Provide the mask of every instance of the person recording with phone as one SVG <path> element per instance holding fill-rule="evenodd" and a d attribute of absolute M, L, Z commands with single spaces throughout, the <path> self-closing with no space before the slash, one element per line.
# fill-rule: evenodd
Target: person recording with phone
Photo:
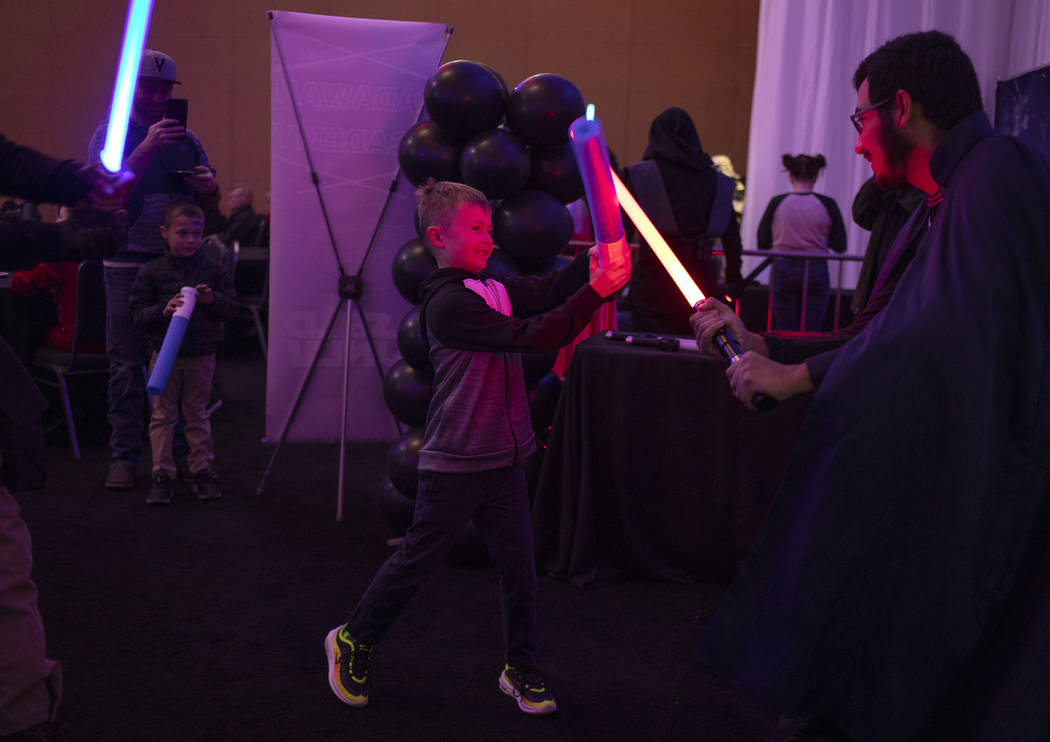
<path fill-rule="evenodd" d="M 128 199 L 129 223 L 127 243 L 103 264 L 107 303 L 106 338 L 110 369 L 108 410 L 111 456 L 105 487 L 112 489 L 131 490 L 141 456 L 146 396 L 143 369 L 148 359 L 146 337 L 132 322 L 129 306 L 130 289 L 141 266 L 164 253 L 165 244 L 160 231 L 166 206 L 173 200 L 192 200 L 207 212 L 220 201 L 220 190 L 206 153 L 198 137 L 186 127 L 186 101 L 171 98 L 177 79 L 174 59 L 158 50 L 144 49 L 135 92 L 124 152 L 124 169 L 131 171 L 135 179 Z M 100 123 L 89 144 L 89 163 L 99 163 L 106 136 L 107 121 Z"/>

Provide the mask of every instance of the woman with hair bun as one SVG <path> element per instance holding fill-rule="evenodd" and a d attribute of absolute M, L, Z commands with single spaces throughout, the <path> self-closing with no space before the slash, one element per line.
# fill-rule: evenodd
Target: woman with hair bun
<path fill-rule="evenodd" d="M 838 206 L 831 197 L 813 192 L 820 171 L 827 165 L 823 154 L 783 154 L 782 161 L 791 183 L 793 191 L 775 196 L 768 205 L 759 225 L 757 239 L 759 249 L 821 255 L 830 252 L 843 253 L 846 248 L 845 226 Z M 774 329 L 816 332 L 822 331 L 830 290 L 829 272 L 826 260 L 817 258 L 774 257 L 772 270 Z"/>

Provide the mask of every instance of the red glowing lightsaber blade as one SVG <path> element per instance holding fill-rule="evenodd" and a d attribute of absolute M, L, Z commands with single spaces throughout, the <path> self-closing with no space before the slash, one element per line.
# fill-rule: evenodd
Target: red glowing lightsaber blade
<path fill-rule="evenodd" d="M 642 235 L 685 298 L 695 310 L 705 300 L 705 296 L 656 228 L 615 172 L 611 171 L 617 197 L 621 206 Z M 722 355 L 732 364 L 740 360 L 742 352 L 740 344 L 725 326 L 714 336 L 714 341 Z M 755 408 L 763 412 L 771 410 L 777 406 L 776 398 L 760 393 L 752 394 L 751 402 Z"/>
<path fill-rule="evenodd" d="M 706 298 L 667 243 L 616 173 L 611 171 L 617 197 L 621 206 L 642 235 L 685 298 L 694 309 Z"/>

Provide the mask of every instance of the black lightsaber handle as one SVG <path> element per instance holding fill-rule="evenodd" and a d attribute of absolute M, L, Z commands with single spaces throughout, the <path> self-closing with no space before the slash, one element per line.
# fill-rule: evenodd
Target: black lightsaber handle
<path fill-rule="evenodd" d="M 713 341 L 721 353 L 730 364 L 735 363 L 741 359 L 742 349 L 739 342 L 727 327 L 723 327 L 714 336 Z M 752 395 L 751 403 L 759 412 L 769 412 L 777 406 L 778 399 L 759 392 Z"/>

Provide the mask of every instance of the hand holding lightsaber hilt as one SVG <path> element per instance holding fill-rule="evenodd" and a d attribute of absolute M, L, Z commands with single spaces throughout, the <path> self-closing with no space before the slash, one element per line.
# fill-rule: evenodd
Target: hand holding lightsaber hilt
<path fill-rule="evenodd" d="M 198 292 L 194 287 L 184 286 L 179 290 L 184 302 L 175 310 L 147 384 L 147 393 L 154 395 L 161 394 L 165 387 L 169 376 L 179 352 L 185 333 L 195 306 Z"/>
<path fill-rule="evenodd" d="M 744 352 L 739 342 L 727 326 L 723 326 L 713 336 L 712 341 L 726 360 L 731 364 L 740 361 Z M 764 393 L 756 392 L 751 397 L 751 403 L 758 411 L 765 412 L 773 410 L 777 405 L 778 399 Z M 694 310 L 699 310 L 699 303 L 694 306 Z"/>

